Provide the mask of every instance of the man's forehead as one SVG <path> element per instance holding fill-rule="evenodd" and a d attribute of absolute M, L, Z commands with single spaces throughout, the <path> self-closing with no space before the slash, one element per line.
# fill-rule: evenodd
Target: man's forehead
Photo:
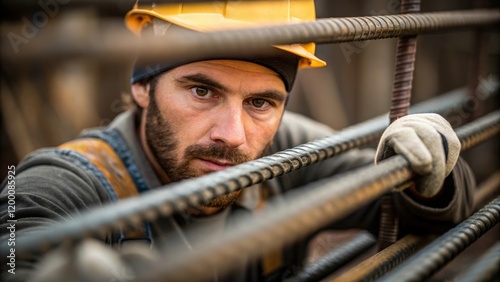
<path fill-rule="evenodd" d="M 178 70 L 186 72 L 187 71 L 224 71 L 235 71 L 274 76 L 280 79 L 280 75 L 273 70 L 265 66 L 259 65 L 259 64 L 242 60 L 231 60 L 223 59 L 221 60 L 208 60 L 195 62 L 182 65 L 177 68 Z"/>
<path fill-rule="evenodd" d="M 238 87 L 245 86 L 249 92 L 270 91 L 278 93 L 284 96 L 287 96 L 285 85 L 280 76 L 275 72 L 265 67 L 249 62 L 233 60 L 211 60 L 209 61 L 202 61 L 183 65 L 175 68 L 167 72 L 172 79 L 179 82 L 198 82 L 209 86 L 213 86 L 224 91 L 231 91 Z"/>

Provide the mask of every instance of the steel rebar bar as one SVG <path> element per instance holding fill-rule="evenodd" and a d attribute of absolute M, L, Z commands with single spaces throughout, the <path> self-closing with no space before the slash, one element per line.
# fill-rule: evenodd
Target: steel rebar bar
<path fill-rule="evenodd" d="M 181 34 L 177 37 L 173 36 L 168 41 L 159 39 L 140 40 L 127 31 L 115 24 L 108 27 L 102 26 L 97 30 L 98 34 L 75 34 L 62 27 L 44 27 L 26 44 L 14 46 L 10 40 L 2 40 L 1 57 L 4 62 L 20 63 L 22 59 L 26 61 L 37 60 L 52 60 L 56 58 L 91 56 L 97 59 L 114 60 L 122 60 L 126 58 L 131 58 L 136 54 L 141 53 L 146 57 L 153 58 L 167 54 L 173 57 L 183 57 L 187 59 L 201 56 L 228 55 L 240 55 L 246 53 L 252 53 L 272 45 L 291 44 L 315 42 L 322 44 L 411 36 L 420 34 L 457 29 L 491 25 L 500 21 L 500 9 L 483 9 L 413 14 L 321 19 L 311 22 L 243 29 L 190 34 Z M 2 37 L 10 39 L 9 35 L 22 33 L 22 26 L 14 27 L 7 27 L 3 29 Z"/>
<path fill-rule="evenodd" d="M 416 36 L 408 36 L 398 38 L 396 52 L 396 61 L 390 110 L 389 113 L 390 123 L 408 114 L 410 106 L 410 102 L 413 83 L 415 61 L 416 57 L 417 40 Z M 394 242 L 398 239 L 399 219 L 395 212 L 394 201 L 392 193 L 383 196 L 381 205 L 380 226 L 378 239 L 379 241 L 379 250 L 382 250 Z M 417 13 L 420 12 L 420 0 L 401 0 L 401 14 Z"/>

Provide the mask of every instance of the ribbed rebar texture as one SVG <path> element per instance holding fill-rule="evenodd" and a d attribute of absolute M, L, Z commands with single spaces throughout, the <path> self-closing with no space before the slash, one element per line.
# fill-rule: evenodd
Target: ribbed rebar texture
<path fill-rule="evenodd" d="M 354 147 L 364 144 L 378 137 L 387 124 L 387 116 L 384 115 L 349 128 L 327 138 L 299 146 L 283 152 L 216 173 L 170 185 L 142 194 L 140 198 L 128 199 L 101 208 L 97 208 L 70 221 L 54 225 L 50 230 L 30 235 L 18 234 L 17 239 L 18 244 L 17 255 L 22 256 L 24 251 L 29 252 L 44 252 L 64 241 L 77 241 L 95 234 L 103 234 L 114 228 L 120 228 L 127 225 L 139 225 L 145 220 L 153 220 L 159 215 L 170 215 L 175 210 L 179 210 L 191 205 L 196 205 L 232 191 L 245 188 L 255 184 L 327 158 Z M 414 108 L 414 112 L 441 112 L 452 109 L 467 101 L 466 93 L 457 93 L 429 100 Z M 4 246 L 0 246 L 2 253 L 8 253 Z"/>
<path fill-rule="evenodd" d="M 454 29 L 491 25 L 500 21 L 500 10 L 494 9 L 484 9 L 482 10 L 469 10 L 413 14 L 360 17 L 318 19 L 317 21 L 248 29 L 219 31 L 207 33 L 185 34 L 165 40 L 144 40 L 140 41 L 127 32 L 120 33 L 116 28 L 99 28 L 99 34 L 87 35 L 64 33 L 58 29 L 54 30 L 48 27 L 28 44 L 24 45 L 22 51 L 14 56 L 14 51 L 8 40 L 2 43 L 1 53 L 3 60 L 17 62 L 22 59 L 27 60 L 37 60 L 69 57 L 88 56 L 110 60 L 120 58 L 126 58 L 142 50 L 145 56 L 157 57 L 167 54 L 172 57 L 189 59 L 201 56 L 228 55 L 240 55 L 245 52 L 253 53 L 257 50 L 273 45 L 304 43 L 314 42 L 319 43 L 334 43 L 411 36 L 419 34 Z M 13 29 L 19 31 L 22 27 Z"/>
<path fill-rule="evenodd" d="M 391 123 L 397 119 L 408 114 L 410 103 L 415 61 L 416 49 L 416 36 L 399 37 L 397 42 L 395 74 L 394 78 L 392 98 L 390 110 L 390 119 Z M 401 3 L 401 14 L 417 13 L 420 12 L 420 0 L 403 0 Z"/>
<path fill-rule="evenodd" d="M 486 253 L 480 257 L 478 259 L 475 263 L 466 270 L 460 273 L 453 281 L 458 282 L 488 282 L 493 281 L 500 278 L 500 241 L 488 249 Z"/>
<path fill-rule="evenodd" d="M 387 282 L 392 281 L 396 282 L 411 281 L 424 281 L 433 275 L 437 270 L 450 261 L 500 221 L 500 197 L 499 196 L 472 216 L 438 238 L 402 264 L 380 280 Z"/>
<path fill-rule="evenodd" d="M 394 243 L 398 239 L 399 219 L 395 212 L 394 201 L 392 193 L 388 193 L 382 197 L 380 209 L 381 209 L 380 220 L 380 224 L 378 240 L 378 251 L 382 250 Z"/>
<path fill-rule="evenodd" d="M 396 59 L 395 74 L 393 86 L 393 91 L 391 100 L 390 115 L 390 119 L 391 123 L 401 117 L 407 115 L 410 105 L 411 94 L 414 70 L 416 50 L 416 37 L 405 37 L 398 39 L 397 44 Z"/>
<path fill-rule="evenodd" d="M 497 110 L 488 114 L 483 117 L 465 125 L 456 130 L 456 133 L 461 142 L 461 151 L 467 150 L 473 146 L 490 138 L 500 132 L 500 110 Z M 490 126 L 485 126 L 488 124 Z"/>
<path fill-rule="evenodd" d="M 309 282 L 318 281 L 324 278 L 341 267 L 345 265 L 365 251 L 376 243 L 375 238 L 370 234 L 366 232 L 363 232 L 345 244 L 333 250 L 306 268 L 295 277 L 285 280 L 288 282 Z"/>
<path fill-rule="evenodd" d="M 389 116 L 391 123 L 400 118 L 407 115 L 409 111 L 416 53 L 416 36 L 398 38 L 396 54 L 396 62 L 395 71 Z M 399 219 L 395 213 L 393 194 L 383 195 L 381 207 L 379 238 L 379 250 L 382 250 L 394 242 L 398 239 Z M 401 0 L 401 14 L 415 13 L 420 12 L 420 0 Z"/>

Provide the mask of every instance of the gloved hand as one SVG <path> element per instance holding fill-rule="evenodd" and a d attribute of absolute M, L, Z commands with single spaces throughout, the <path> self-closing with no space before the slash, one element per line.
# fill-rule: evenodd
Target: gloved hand
<path fill-rule="evenodd" d="M 385 131 L 382 136 L 377 149 L 376 158 L 376 162 L 387 158 L 396 154 L 401 154 L 410 164 L 412 168 L 419 176 L 415 180 L 415 188 L 421 197 L 429 198 L 435 196 L 440 190 L 446 176 L 450 174 L 458 159 L 460 151 L 461 144 L 456 134 L 448 122 L 442 116 L 435 114 L 413 114 L 401 118 L 392 123 Z"/>

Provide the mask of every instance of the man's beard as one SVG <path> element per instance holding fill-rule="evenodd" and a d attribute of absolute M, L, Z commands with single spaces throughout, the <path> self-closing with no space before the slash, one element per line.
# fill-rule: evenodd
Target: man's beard
<path fill-rule="evenodd" d="M 231 148 L 223 144 L 214 143 L 209 145 L 192 144 L 185 149 L 184 156 L 178 156 L 174 153 L 178 146 L 178 142 L 170 125 L 161 114 L 155 99 L 154 92 L 154 85 L 152 85 L 150 92 L 150 101 L 146 118 L 146 141 L 153 153 L 161 168 L 172 182 L 176 182 L 186 179 L 200 176 L 203 174 L 210 173 L 210 171 L 201 172 L 201 175 L 192 170 L 189 165 L 192 160 L 199 159 L 218 159 L 226 160 L 233 164 L 238 164 L 253 160 L 237 148 Z M 207 207 L 223 208 L 232 204 L 240 197 L 241 189 L 218 197 L 208 202 L 201 205 Z M 258 157 L 265 155 L 269 149 L 271 144 L 268 144 Z"/>

